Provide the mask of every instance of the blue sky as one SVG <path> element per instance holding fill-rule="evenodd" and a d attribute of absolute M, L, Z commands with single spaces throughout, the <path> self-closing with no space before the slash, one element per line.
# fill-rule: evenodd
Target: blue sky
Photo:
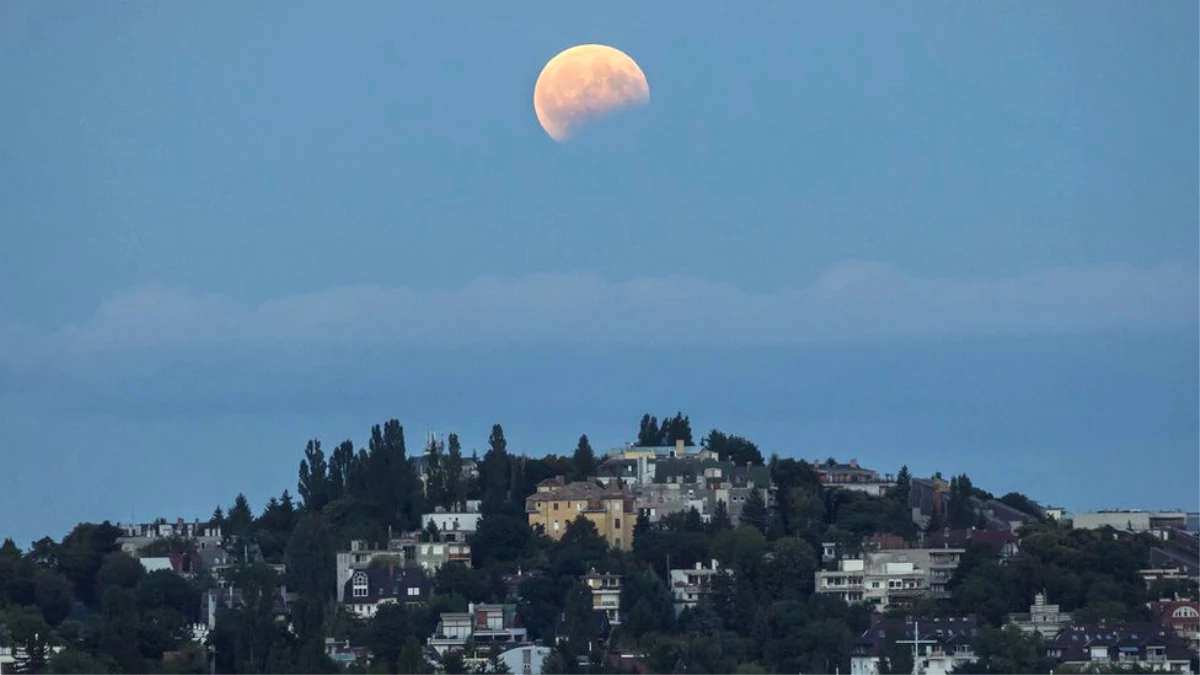
<path fill-rule="evenodd" d="M 453 431 L 481 450 L 492 422 L 504 423 L 513 448 L 535 454 L 568 450 L 583 431 L 605 448 L 631 439 L 641 413 L 689 413 L 696 426 L 738 432 L 783 455 L 851 458 L 891 471 L 905 461 L 919 473 L 964 471 L 996 493 L 1014 489 L 1068 508 L 1197 506 L 1198 370 L 1197 6 L 1193 3 L 852 4 L 672 2 L 487 6 L 483 3 L 54 3 L 14 0 L 0 7 L 0 187 L 0 514 L 0 536 L 59 536 L 78 520 L 205 516 L 243 490 L 256 506 L 293 483 L 305 439 L 364 441 L 368 425 L 396 416 L 416 447 L 426 430 Z M 613 45 L 635 58 L 650 80 L 651 106 L 601 122 L 565 146 L 553 143 L 535 122 L 531 90 L 542 65 L 561 49 L 588 41 Z"/>

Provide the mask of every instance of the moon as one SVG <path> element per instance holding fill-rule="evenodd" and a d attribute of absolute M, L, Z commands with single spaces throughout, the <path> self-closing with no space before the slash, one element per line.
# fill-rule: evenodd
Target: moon
<path fill-rule="evenodd" d="M 550 137 L 560 143 L 566 142 L 576 132 L 588 124 L 629 108 L 643 106 L 649 103 L 649 85 L 644 73 L 635 61 L 619 49 L 599 44 L 586 44 L 569 48 L 554 56 L 542 69 L 534 89 L 534 109 L 539 123 Z"/>

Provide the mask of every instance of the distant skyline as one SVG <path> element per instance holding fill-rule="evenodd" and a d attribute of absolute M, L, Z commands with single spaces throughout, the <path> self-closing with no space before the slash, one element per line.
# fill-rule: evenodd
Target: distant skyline
<path fill-rule="evenodd" d="M 85 520 L 205 516 L 243 491 L 256 507 L 294 483 L 304 441 L 364 443 L 369 424 L 399 418 L 415 454 L 428 431 L 456 432 L 482 452 L 491 423 L 502 423 L 518 453 L 568 452 L 581 432 L 603 449 L 631 440 L 642 412 L 690 414 L 698 438 L 715 426 L 785 456 L 854 458 L 881 471 L 967 473 L 996 494 L 1014 489 L 1067 508 L 1195 508 L 1200 499 L 1200 193 L 1196 3 L 835 5 L 680 3 L 484 7 L 365 2 L 345 5 L 60 3 L 19 2 L 0 8 L 0 84 L 13 101 L 0 109 L 0 221 L 5 224 L 0 252 L 0 509 L 24 516 L 0 528 L 22 546 Z M 638 61 L 654 91 L 650 106 L 615 116 L 559 146 L 537 124 L 532 87 L 544 63 L 567 46 L 592 42 L 614 45 Z"/>

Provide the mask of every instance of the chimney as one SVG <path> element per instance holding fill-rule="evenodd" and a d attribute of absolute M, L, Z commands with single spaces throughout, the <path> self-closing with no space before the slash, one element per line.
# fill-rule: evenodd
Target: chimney
<path fill-rule="evenodd" d="M 718 560 L 716 559 L 712 559 L 711 561 L 711 565 L 713 570 L 717 570 L 719 566 Z"/>
<path fill-rule="evenodd" d="M 695 565 L 695 569 L 697 570 L 701 570 L 702 568 L 702 563 L 700 562 L 696 562 Z"/>
<path fill-rule="evenodd" d="M 676 451 L 678 455 L 683 455 L 685 451 L 685 447 L 683 439 L 676 439 L 675 445 Z"/>

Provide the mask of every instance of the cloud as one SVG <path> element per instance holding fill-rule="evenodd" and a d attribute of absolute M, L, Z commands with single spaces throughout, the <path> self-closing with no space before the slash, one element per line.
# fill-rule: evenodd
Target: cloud
<path fill-rule="evenodd" d="M 1145 331 L 1197 325 L 1199 297 L 1196 268 L 1173 264 L 1148 267 L 1114 264 L 1054 268 L 993 280 L 922 279 L 881 263 L 852 260 L 833 265 L 807 287 L 752 294 L 728 284 L 677 276 L 643 277 L 616 282 L 593 274 L 538 274 L 508 279 L 485 277 L 449 291 L 350 286 L 277 298 L 255 305 L 160 284 L 141 285 L 106 299 L 86 322 L 38 339 L 0 324 L 0 346 L 24 351 L 25 360 L 66 359 L 88 364 L 119 353 L 143 356 L 163 350 L 238 350 L 341 349 L 377 345 L 447 346 L 508 343 L 687 345 L 774 345 L 975 335 L 1034 335 L 1105 331 Z"/>

